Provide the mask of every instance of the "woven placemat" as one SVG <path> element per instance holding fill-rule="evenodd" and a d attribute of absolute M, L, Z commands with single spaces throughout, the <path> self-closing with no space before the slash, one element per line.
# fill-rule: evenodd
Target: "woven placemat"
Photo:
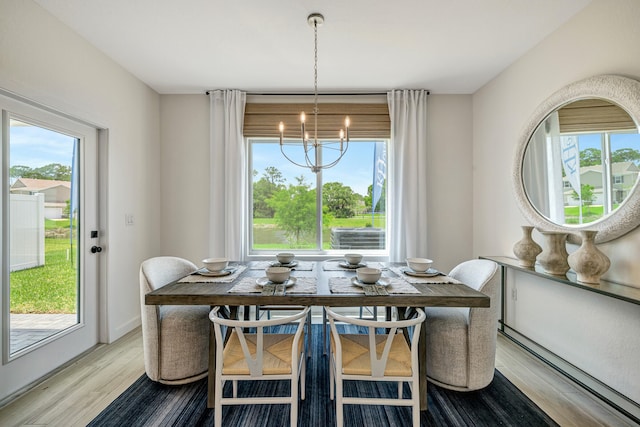
<path fill-rule="evenodd" d="M 296 283 L 286 289 L 286 293 L 313 294 L 317 292 L 317 278 L 301 277 L 296 277 Z M 244 277 L 227 292 L 234 293 L 261 293 L 264 288 L 256 283 L 257 278 L 253 277 Z"/>
<path fill-rule="evenodd" d="M 353 268 L 343 267 L 339 265 L 342 263 L 346 263 L 346 260 L 328 260 L 323 263 L 323 271 L 354 271 L 357 269 Z M 386 265 L 384 263 L 373 261 L 363 261 L 360 263 L 365 265 L 364 266 L 372 268 L 387 269 Z"/>
<path fill-rule="evenodd" d="M 404 267 L 393 267 L 389 269 L 397 274 L 403 280 L 409 283 L 416 284 L 460 284 L 461 282 L 448 276 L 442 274 L 440 275 L 429 277 L 425 277 L 411 276 L 404 273 Z"/>
<path fill-rule="evenodd" d="M 292 270 L 301 271 L 310 271 L 314 270 L 315 262 L 310 261 L 297 261 L 297 265 L 290 267 Z M 263 270 L 272 265 L 275 261 L 257 261 L 252 263 L 250 267 L 251 270 Z"/>
<path fill-rule="evenodd" d="M 352 278 L 342 277 L 333 277 L 329 279 L 329 288 L 332 293 L 360 293 L 364 294 L 365 292 L 363 288 L 352 284 Z M 399 278 L 384 278 L 389 280 L 389 284 L 386 288 L 389 294 L 417 294 L 422 293 L 410 284 Z"/>
<path fill-rule="evenodd" d="M 228 283 L 232 282 L 238 278 L 238 277 L 247 267 L 243 265 L 231 265 L 228 267 L 232 267 L 237 268 L 235 272 L 229 275 L 225 276 L 205 276 L 195 273 L 188 276 L 179 280 L 180 283 Z"/>

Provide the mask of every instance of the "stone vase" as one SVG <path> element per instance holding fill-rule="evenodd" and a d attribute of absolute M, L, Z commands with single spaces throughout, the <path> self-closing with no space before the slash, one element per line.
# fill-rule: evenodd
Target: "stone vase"
<path fill-rule="evenodd" d="M 594 242 L 597 231 L 591 230 L 580 230 L 582 240 L 582 244 L 576 251 L 569 255 L 568 262 L 571 268 L 577 273 L 577 281 L 590 284 L 599 284 L 600 278 L 610 267 L 610 259 L 596 247 Z"/>
<path fill-rule="evenodd" d="M 523 235 L 522 239 L 515 243 L 513 247 L 513 253 L 519 259 L 519 264 L 523 267 L 531 268 L 535 266 L 536 257 L 542 252 L 542 248 L 533 240 L 532 236 L 533 226 L 522 226 Z"/>
<path fill-rule="evenodd" d="M 548 231 L 539 231 L 545 237 L 545 243 L 543 251 L 539 254 L 537 259 L 539 263 L 547 273 L 554 275 L 565 275 L 570 268 L 568 261 L 568 253 L 566 249 L 566 240 L 568 233 L 564 232 Z"/>

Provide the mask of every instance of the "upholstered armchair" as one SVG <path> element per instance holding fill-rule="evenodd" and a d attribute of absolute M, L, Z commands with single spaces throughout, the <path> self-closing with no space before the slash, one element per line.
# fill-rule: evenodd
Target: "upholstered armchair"
<path fill-rule="evenodd" d="M 499 282 L 498 265 L 493 261 L 477 259 L 464 262 L 455 267 L 448 275 L 491 297 L 490 308 L 427 307 L 425 311 L 426 315 L 427 376 L 429 381 L 445 388 L 461 391 L 470 391 L 487 387 L 494 377 L 497 330 L 497 323 L 499 315 Z"/>
<path fill-rule="evenodd" d="M 151 380 L 166 384 L 183 384 L 195 381 L 206 376 L 208 372 L 209 313 L 210 306 L 202 306 L 145 305 L 144 299 L 146 294 L 198 270 L 194 264 L 181 258 L 164 256 L 152 258 L 142 262 L 140 269 L 140 294 L 145 372 Z"/>

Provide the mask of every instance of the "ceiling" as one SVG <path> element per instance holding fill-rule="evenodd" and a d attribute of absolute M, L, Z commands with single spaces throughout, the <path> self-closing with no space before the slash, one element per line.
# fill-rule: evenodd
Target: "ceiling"
<path fill-rule="evenodd" d="M 324 14 L 325 22 L 318 30 L 318 84 L 320 92 L 380 92 L 400 88 L 425 88 L 435 93 L 472 94 L 586 6 L 590 0 L 258 0 L 34 0 L 116 62 L 160 93 L 201 93 L 208 89 L 240 89 L 252 92 L 313 92 L 313 31 L 306 21 L 309 13 L 318 12 Z"/>

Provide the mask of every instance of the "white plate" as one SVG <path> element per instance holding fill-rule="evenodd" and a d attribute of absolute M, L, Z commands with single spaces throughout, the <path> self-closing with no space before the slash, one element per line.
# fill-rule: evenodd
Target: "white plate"
<path fill-rule="evenodd" d="M 279 261 L 273 261 L 269 263 L 271 265 L 269 266 L 280 267 L 285 267 L 292 268 L 298 265 L 298 263 L 297 261 L 293 261 L 289 263 L 286 264 L 278 262 Z"/>
<path fill-rule="evenodd" d="M 261 277 L 256 280 L 256 284 L 261 287 L 266 285 L 269 284 L 276 284 L 272 282 L 266 277 Z M 285 283 L 285 287 L 289 287 L 294 285 L 297 281 L 295 277 L 290 277 Z"/>
<path fill-rule="evenodd" d="M 352 264 L 347 263 L 349 262 L 344 261 L 339 263 L 339 266 L 345 268 L 351 269 L 355 269 L 363 267 L 366 267 L 367 265 L 366 263 Z"/>
<path fill-rule="evenodd" d="M 236 267 L 229 267 L 217 272 L 210 271 L 205 268 L 199 270 L 194 274 L 198 274 L 203 276 L 212 277 L 220 277 L 229 275 L 235 273 L 237 269 Z"/>
<path fill-rule="evenodd" d="M 374 285 L 387 286 L 391 283 L 390 282 L 389 278 L 383 277 L 380 278 L 376 283 L 370 284 L 366 284 L 360 281 L 356 276 L 351 279 L 351 283 L 356 286 L 361 287 L 365 286 L 366 285 Z"/>
<path fill-rule="evenodd" d="M 404 274 L 411 276 L 420 277 L 432 277 L 437 276 L 441 274 L 438 270 L 431 268 L 424 272 L 417 272 L 409 268 L 403 268 L 402 270 Z"/>

